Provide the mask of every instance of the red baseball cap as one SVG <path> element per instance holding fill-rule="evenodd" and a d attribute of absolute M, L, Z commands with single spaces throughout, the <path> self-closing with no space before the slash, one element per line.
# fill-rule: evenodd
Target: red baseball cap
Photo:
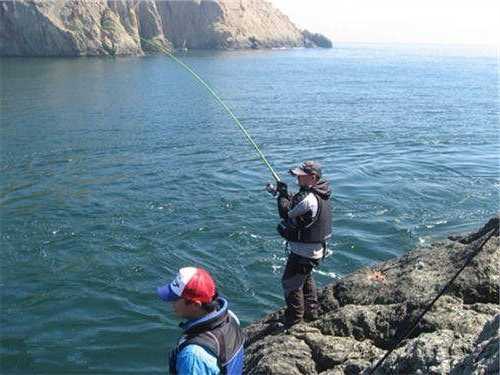
<path fill-rule="evenodd" d="M 185 267 L 180 269 L 176 277 L 172 282 L 161 287 L 157 288 L 157 293 L 161 299 L 167 302 L 171 302 L 181 298 L 190 301 L 204 303 L 208 303 L 212 302 L 216 294 L 216 286 L 214 281 L 210 274 L 205 270 L 201 268 L 189 267 Z"/>

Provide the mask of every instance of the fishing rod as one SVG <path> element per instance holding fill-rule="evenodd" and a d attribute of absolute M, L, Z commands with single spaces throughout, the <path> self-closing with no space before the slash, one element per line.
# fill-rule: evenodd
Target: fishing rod
<path fill-rule="evenodd" d="M 271 172 L 274 178 L 277 182 L 281 181 L 279 176 L 274 170 L 262 152 L 249 133 L 230 109 L 217 94 L 195 71 L 182 61 L 173 55 L 169 50 L 162 46 L 151 42 L 142 38 L 139 38 L 143 41 L 147 43 L 160 50 L 160 51 L 168 56 L 177 63 L 190 73 L 196 80 L 200 82 L 217 101 L 231 117 L 250 143 L 254 148 L 260 158 Z"/>

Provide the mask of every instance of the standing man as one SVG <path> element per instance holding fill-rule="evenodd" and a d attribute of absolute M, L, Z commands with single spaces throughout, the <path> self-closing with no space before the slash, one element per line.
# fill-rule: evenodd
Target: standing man
<path fill-rule="evenodd" d="M 183 330 L 183 334 L 178 341 L 176 347 L 170 354 L 169 368 L 171 374 L 217 375 L 222 373 L 238 375 L 243 373 L 244 351 L 244 336 L 240 327 L 239 321 L 235 314 L 228 310 L 228 301 L 218 296 L 214 280 L 208 272 L 200 268 L 186 267 L 180 269 L 175 279 L 170 283 L 158 288 L 157 292 L 161 299 L 172 304 L 174 312 L 178 317 L 188 320 L 179 325 Z"/>
<path fill-rule="evenodd" d="M 292 175 L 297 177 L 300 189 L 298 193 L 292 195 L 288 193 L 286 184 L 282 182 L 277 183 L 279 216 L 283 219 L 278 226 L 278 233 L 287 240 L 290 252 L 282 279 L 286 305 L 284 329 L 304 320 L 313 320 L 317 318 L 318 312 L 318 302 L 316 285 L 312 275 L 313 268 L 319 265 L 327 250 L 326 241 L 331 237 L 332 229 L 332 219 L 330 202 L 331 190 L 328 182 L 322 179 L 321 167 L 316 161 L 305 161 L 302 165 L 289 171 Z"/>

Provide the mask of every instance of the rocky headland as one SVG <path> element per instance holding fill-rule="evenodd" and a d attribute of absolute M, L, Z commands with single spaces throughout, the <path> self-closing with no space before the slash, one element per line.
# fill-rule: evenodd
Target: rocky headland
<path fill-rule="evenodd" d="M 282 13 L 264 0 L 93 0 L 10 0 L 0 2 L 0 56 L 88 56 L 111 55 L 139 55 L 159 52 L 163 49 L 245 49 L 295 47 L 331 47 L 331 41 L 322 35 L 300 30 Z"/>
<path fill-rule="evenodd" d="M 499 288 L 500 277 L 499 220 L 498 215 L 476 232 L 466 236 L 450 236 L 448 240 L 437 242 L 425 248 L 418 248 L 399 258 L 361 269 L 322 289 L 320 294 L 321 314 L 317 320 L 299 324 L 284 332 L 275 331 L 275 324 L 283 315 L 282 309 L 245 328 L 248 338 L 245 368 L 247 374 L 273 374 L 277 375 L 312 374 L 369 374 L 375 364 L 413 325 L 416 319 L 491 232 L 496 231 L 480 251 L 424 317 L 410 336 L 399 345 L 377 370 L 376 374 L 499 374 L 500 319 Z"/>

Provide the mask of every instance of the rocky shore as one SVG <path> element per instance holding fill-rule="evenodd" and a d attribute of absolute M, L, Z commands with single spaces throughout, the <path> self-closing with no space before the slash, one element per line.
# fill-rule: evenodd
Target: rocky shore
<path fill-rule="evenodd" d="M 331 41 L 322 35 L 300 30 L 282 13 L 265 0 L 98 0 L 91 1 L 79 0 L 46 0 L 42 1 L 24 0 L 0 1 L 0 56 L 73 56 L 140 55 L 147 53 L 156 53 L 164 49 L 248 49 L 294 47 L 331 47 Z"/>
<path fill-rule="evenodd" d="M 246 328 L 248 339 L 245 369 L 247 374 L 322 374 L 326 375 L 347 374 L 368 374 L 371 367 L 406 333 L 418 316 L 460 268 L 470 255 L 492 230 L 496 232 L 426 315 L 410 337 L 401 344 L 381 365 L 376 374 L 499 374 L 500 319 L 499 288 L 500 277 L 499 220 L 498 215 L 476 232 L 466 236 L 450 236 L 448 240 L 437 242 L 426 248 L 418 248 L 397 259 L 359 270 L 322 289 L 320 296 L 321 314 L 317 320 L 296 325 L 286 332 L 274 332 L 273 324 L 281 318 L 283 310 L 270 314 Z"/>

